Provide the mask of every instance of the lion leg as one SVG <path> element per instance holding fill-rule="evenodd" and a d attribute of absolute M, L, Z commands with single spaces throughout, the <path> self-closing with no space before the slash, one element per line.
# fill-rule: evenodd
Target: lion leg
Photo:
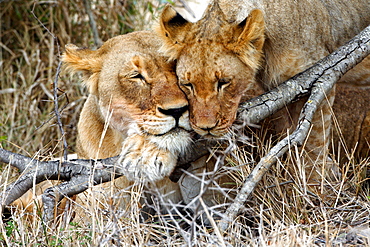
<path fill-rule="evenodd" d="M 311 167 L 307 167 L 313 171 L 309 177 L 310 181 L 327 179 L 330 181 L 334 181 L 340 177 L 338 165 L 331 160 L 327 155 L 329 146 L 331 139 L 335 151 L 342 150 L 338 154 L 337 161 L 350 160 L 350 157 L 359 158 L 367 158 L 370 152 L 369 150 L 370 130 L 369 126 L 370 118 L 370 106 L 368 102 L 370 91 L 368 87 L 370 84 L 370 55 L 359 64 L 343 76 L 334 89 L 329 94 L 315 115 L 312 124 L 312 129 L 308 138 L 306 148 L 311 159 Z M 333 138 L 330 137 L 333 133 Z"/>
<path fill-rule="evenodd" d="M 182 202 L 182 198 L 179 186 L 179 184 L 171 181 L 167 176 L 165 178 L 154 183 L 150 183 L 146 185 L 146 191 L 143 196 L 141 201 L 143 206 L 141 214 L 144 216 L 144 220 L 148 218 L 148 217 L 152 217 L 158 214 L 167 215 L 171 214 L 172 215 L 177 215 L 177 209 L 181 209 L 180 203 Z"/>
<path fill-rule="evenodd" d="M 335 100 L 333 107 L 334 116 L 333 135 L 333 149 L 338 151 L 337 158 L 341 161 L 345 162 L 350 160 L 353 158 L 359 159 L 363 158 L 370 157 L 370 105 L 368 101 L 370 98 L 370 88 L 362 88 L 338 84 Z"/>
<path fill-rule="evenodd" d="M 76 205 L 74 208 L 76 216 L 73 222 L 90 222 L 91 219 L 98 218 L 101 213 L 108 216 L 114 213 L 116 218 L 134 216 L 140 215 L 142 221 L 149 219 L 158 213 L 168 214 L 175 205 L 181 202 L 181 196 L 178 184 L 173 182 L 167 177 L 155 183 L 149 184 L 129 181 L 126 177 L 121 177 L 112 181 L 99 185 L 92 186 L 90 189 L 82 193 L 77 196 Z"/>
<path fill-rule="evenodd" d="M 370 56 L 367 56 L 364 60 L 349 71 L 338 82 L 336 95 L 333 109 L 335 116 L 335 124 L 337 130 L 333 131 L 334 135 L 334 144 L 335 150 L 340 150 L 341 159 L 348 160 L 352 155 L 356 158 L 366 158 L 370 156 L 370 106 L 369 102 L 370 96 Z"/>

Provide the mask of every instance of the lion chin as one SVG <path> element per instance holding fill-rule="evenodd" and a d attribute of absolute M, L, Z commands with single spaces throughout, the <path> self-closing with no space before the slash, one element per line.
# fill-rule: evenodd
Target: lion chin
<path fill-rule="evenodd" d="M 164 149 L 169 151 L 170 152 L 180 154 L 186 153 L 187 150 L 193 141 L 189 132 L 181 128 L 175 128 L 164 134 L 156 136 L 149 136 L 149 140 L 157 145 L 160 149 Z"/>

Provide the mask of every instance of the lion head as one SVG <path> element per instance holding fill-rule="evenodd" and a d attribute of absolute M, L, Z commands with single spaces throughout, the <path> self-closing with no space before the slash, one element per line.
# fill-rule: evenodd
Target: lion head
<path fill-rule="evenodd" d="M 170 6 L 166 6 L 161 15 L 157 31 L 164 42 L 163 51 L 173 60 L 177 60 L 177 73 L 181 89 L 186 93 L 190 107 L 190 120 L 192 128 L 201 135 L 208 137 L 220 137 L 227 133 L 236 117 L 237 109 L 240 102 L 258 95 L 263 92 L 262 88 L 254 79 L 262 58 L 262 47 L 264 43 L 264 19 L 260 10 L 253 10 L 248 17 L 239 24 L 228 22 L 217 3 L 210 6 L 205 15 L 201 20 L 195 23 L 188 22 Z"/>
<path fill-rule="evenodd" d="M 153 32 L 143 31 L 115 37 L 105 42 L 103 46 L 96 50 L 82 49 L 74 45 L 68 45 L 62 60 L 66 63 L 67 69 L 74 71 L 83 71 L 84 81 L 88 88 L 89 95 L 81 114 L 78 126 L 78 153 L 80 157 L 89 158 L 104 158 L 119 155 L 123 149 L 126 154 L 134 153 L 133 157 L 126 164 L 133 173 L 137 172 L 137 167 L 132 167 L 133 164 L 144 163 L 151 166 L 152 170 L 166 162 L 172 164 L 170 168 L 153 179 L 158 180 L 172 171 L 178 154 L 183 153 L 191 142 L 190 133 L 191 129 L 188 118 L 188 102 L 185 95 L 178 86 L 173 62 L 168 62 L 166 58 L 158 52 L 161 45 L 160 39 Z M 157 162 L 167 153 L 172 154 L 171 161 L 165 160 L 161 163 Z M 142 160 L 143 156 L 148 156 L 147 160 Z"/>

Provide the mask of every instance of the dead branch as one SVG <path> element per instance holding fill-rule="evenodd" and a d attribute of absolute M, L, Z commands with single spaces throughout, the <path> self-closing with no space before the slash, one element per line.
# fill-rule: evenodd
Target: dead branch
<path fill-rule="evenodd" d="M 88 189 L 90 184 L 95 185 L 110 181 L 121 176 L 124 176 L 124 172 L 116 164 L 120 156 L 97 160 L 89 160 L 79 159 L 61 162 L 62 161 L 41 161 L 8 151 L 0 148 L 0 162 L 16 167 L 21 173 L 18 179 L 14 182 L 8 185 L 4 193 L 0 194 L 0 203 L 2 207 L 9 205 L 33 187 L 35 181 L 36 184 L 46 180 L 59 180 L 64 182 L 46 190 L 42 196 L 44 211 L 44 218 L 47 223 L 52 220 L 55 206 L 66 196 L 70 197 L 80 193 Z M 200 141 L 195 143 L 185 156 L 179 158 L 179 166 L 189 163 L 202 156 L 207 153 L 207 146 Z"/>
<path fill-rule="evenodd" d="M 273 147 L 268 155 L 264 156 L 253 172 L 249 175 L 234 202 L 228 209 L 219 226 L 221 230 L 226 230 L 230 221 L 232 221 L 269 167 L 276 162 L 277 158 L 284 154 L 288 149 L 288 145 L 300 145 L 306 137 L 313 114 L 325 95 L 342 75 L 358 63 L 370 53 L 370 27 L 368 27 L 351 41 L 309 69 L 287 81 L 278 87 L 256 98 L 242 104 L 239 111 L 239 119 L 246 123 L 257 123 L 296 99 L 311 93 L 310 97 L 302 111 L 297 129 L 292 135 L 286 138 Z M 22 173 L 18 179 L 7 187 L 4 193 L 0 194 L 0 200 L 2 207 L 8 205 L 17 199 L 33 186 L 34 179 L 38 183 L 47 180 L 63 180 L 64 182 L 45 191 L 43 198 L 45 214 L 45 219 L 50 221 L 53 217 L 53 210 L 55 206 L 63 197 L 77 194 L 87 189 L 90 184 L 94 185 L 109 181 L 120 176 L 124 175 L 116 165 L 117 157 L 100 160 L 74 160 L 67 162 L 53 161 L 43 162 L 4 150 L 0 148 L 0 161 L 18 168 Z M 205 154 L 208 146 L 213 145 L 200 142 L 196 142 L 192 148 L 184 157 L 180 157 L 179 165 L 185 164 L 195 160 Z"/>
<path fill-rule="evenodd" d="M 54 86 L 53 90 L 54 106 L 54 112 L 55 114 L 58 127 L 61 132 L 64 150 L 63 151 L 64 159 L 67 159 L 68 151 L 68 145 L 66 140 L 65 133 L 61 120 L 61 115 L 60 115 L 58 98 L 57 93 L 59 89 L 58 88 L 58 83 L 59 75 L 61 71 L 62 61 L 59 61 L 53 85 Z M 31 12 L 33 16 L 38 22 L 48 33 L 53 39 L 57 46 L 58 54 L 59 57 L 61 53 L 60 51 L 60 47 L 59 42 L 57 38 L 42 22 L 36 15 L 34 12 L 35 6 L 36 6 L 36 2 L 35 2 L 31 11 Z"/>
<path fill-rule="evenodd" d="M 300 146 L 306 138 L 310 128 L 313 116 L 320 104 L 333 87 L 336 82 L 349 70 L 359 63 L 370 54 L 370 25 L 358 35 L 343 46 L 307 70 L 287 81 L 281 86 L 244 104 L 252 108 L 242 109 L 240 113 L 245 122 L 257 122 L 267 117 L 296 98 L 306 94 L 311 87 L 310 96 L 302 109 L 296 130 L 273 147 L 267 155 L 263 157 L 245 181 L 234 201 L 228 208 L 219 223 L 219 227 L 223 232 L 228 228 L 229 223 L 233 221 L 240 210 L 263 176 L 272 165 L 288 150 L 289 146 L 296 145 Z"/>
<path fill-rule="evenodd" d="M 59 61 L 53 85 L 53 89 L 54 107 L 54 113 L 56 117 L 56 121 L 59 129 L 61 133 L 63 144 L 63 155 L 65 160 L 67 160 L 68 154 L 68 145 L 66 140 L 65 133 L 61 119 L 61 115 L 59 110 L 58 91 L 58 82 L 60 71 L 61 71 L 62 61 Z"/>
<path fill-rule="evenodd" d="M 4 149 L 0 149 L 0 162 L 6 163 L 18 168 L 21 173 L 22 173 L 16 181 L 7 187 L 6 191 L 1 197 L 1 204 L 4 206 L 8 205 L 17 199 L 33 186 L 33 180 L 35 179 L 37 184 L 46 180 L 66 180 L 66 181 L 79 179 L 81 177 L 93 175 L 93 181 L 97 184 L 111 180 L 112 174 L 116 177 L 120 176 L 121 174 L 117 174 L 113 171 L 113 167 L 118 156 L 102 160 L 71 160 L 70 162 L 50 161 L 46 161 L 42 162 L 22 155 L 13 153 Z M 72 194 L 68 193 L 66 194 L 70 195 Z"/>

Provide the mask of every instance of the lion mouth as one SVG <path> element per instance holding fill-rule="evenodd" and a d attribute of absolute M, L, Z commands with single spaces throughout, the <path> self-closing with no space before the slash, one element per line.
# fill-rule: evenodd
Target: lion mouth
<path fill-rule="evenodd" d="M 200 128 L 194 127 L 193 126 L 194 131 L 201 136 L 206 139 L 221 139 L 226 135 L 228 134 L 228 131 L 224 129 L 220 129 L 204 130 Z"/>
<path fill-rule="evenodd" d="M 156 143 L 157 146 L 162 149 L 165 149 L 175 154 L 185 153 L 193 141 L 192 136 L 190 132 L 182 128 L 178 127 L 176 127 L 165 133 L 156 135 L 150 135 L 148 136 L 151 142 Z"/>
<path fill-rule="evenodd" d="M 153 135 L 157 137 L 162 137 L 168 135 L 173 135 L 175 136 L 181 134 L 183 132 L 187 132 L 185 133 L 189 132 L 183 128 L 179 127 L 175 127 L 173 128 L 168 131 L 164 133 L 158 134 Z"/>

